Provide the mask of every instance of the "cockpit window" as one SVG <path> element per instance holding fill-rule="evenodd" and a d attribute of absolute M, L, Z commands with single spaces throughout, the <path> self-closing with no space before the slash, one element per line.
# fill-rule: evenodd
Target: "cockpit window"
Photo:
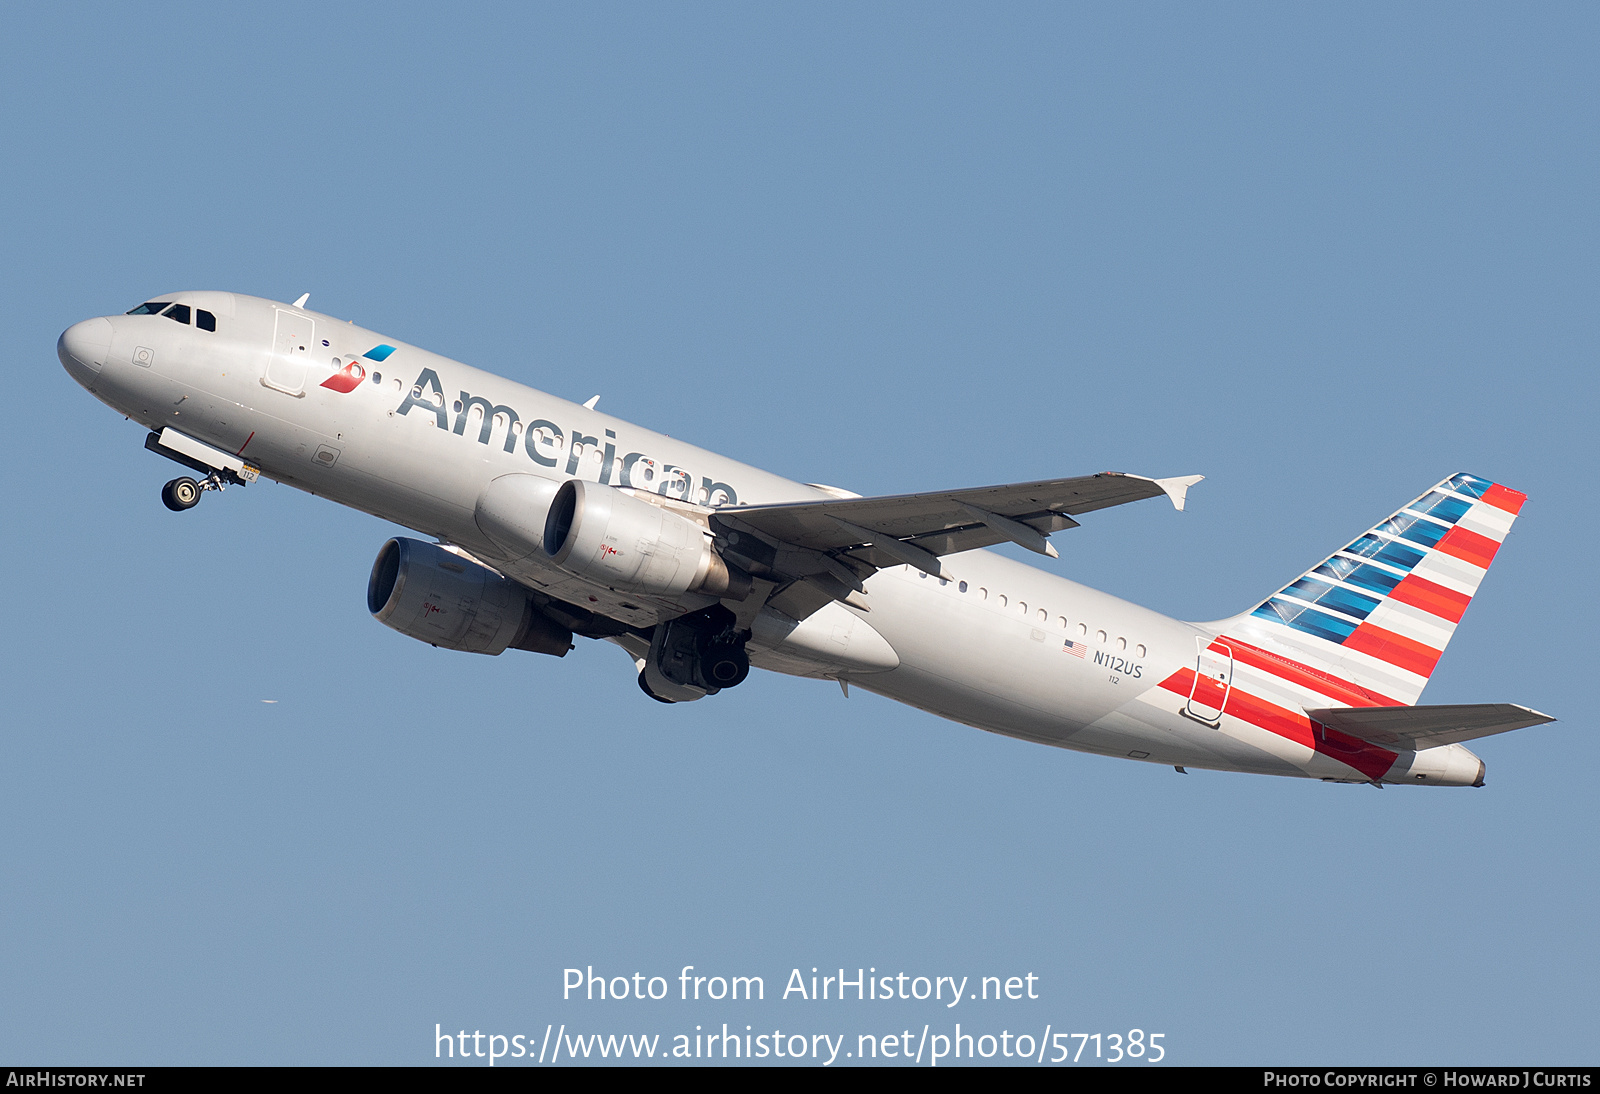
<path fill-rule="evenodd" d="M 191 309 L 188 305 L 180 304 L 173 304 L 170 308 L 161 313 L 163 316 L 185 325 L 189 325 L 191 321 Z"/>
<path fill-rule="evenodd" d="M 216 329 L 216 320 L 214 314 L 206 310 L 201 309 L 197 309 L 196 314 L 196 325 L 201 329 L 214 332 Z"/>
<path fill-rule="evenodd" d="M 128 315 L 156 315 L 169 306 L 170 302 L 147 302 L 127 312 Z"/>

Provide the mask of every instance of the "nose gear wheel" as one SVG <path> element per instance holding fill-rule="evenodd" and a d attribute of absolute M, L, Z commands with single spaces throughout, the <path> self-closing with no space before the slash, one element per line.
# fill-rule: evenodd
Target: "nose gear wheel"
<path fill-rule="evenodd" d="M 199 481 L 187 476 L 168 481 L 163 487 L 161 493 L 163 504 L 169 509 L 176 512 L 185 511 L 197 505 L 204 492 L 213 490 L 220 492 L 226 488 L 226 483 L 220 474 L 214 471 Z"/>
<path fill-rule="evenodd" d="M 180 477 L 166 483 L 161 490 L 161 498 L 165 506 L 170 510 L 178 512 L 187 510 L 197 505 L 202 495 L 202 487 L 195 479 L 188 477 Z"/>

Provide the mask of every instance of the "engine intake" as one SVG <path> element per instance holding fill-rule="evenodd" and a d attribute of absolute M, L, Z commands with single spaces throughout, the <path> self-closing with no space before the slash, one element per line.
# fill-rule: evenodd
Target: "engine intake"
<path fill-rule="evenodd" d="M 477 501 L 474 514 L 476 524 L 486 537 L 504 552 L 508 560 L 519 561 L 535 556 L 543 561 L 542 538 L 550 505 L 559 488 L 559 483 L 541 476 L 516 473 L 501 476 L 492 481 Z"/>
<path fill-rule="evenodd" d="M 711 544 L 702 527 L 686 517 L 614 488 L 570 479 L 559 487 L 549 508 L 542 539 L 544 550 L 554 564 L 576 575 L 616 589 L 672 597 L 689 591 L 741 600 L 751 592 L 749 575 L 730 569 Z"/>
<path fill-rule="evenodd" d="M 572 632 L 539 611 L 527 589 L 473 561 L 454 554 L 437 545 L 406 538 L 393 538 L 382 546 L 373 566 L 367 592 L 367 606 L 376 619 L 401 633 L 438 647 L 497 656 L 509 647 L 562 657 L 572 648 Z"/>

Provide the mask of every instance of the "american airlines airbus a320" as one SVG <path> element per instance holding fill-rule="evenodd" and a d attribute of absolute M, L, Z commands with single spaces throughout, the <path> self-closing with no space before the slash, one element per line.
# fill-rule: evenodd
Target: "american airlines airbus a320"
<path fill-rule="evenodd" d="M 1484 763 L 1460 742 L 1553 720 L 1516 704 L 1414 705 L 1526 498 L 1521 492 L 1466 473 L 1449 476 L 1244 613 L 1210 623 L 1184 623 L 982 549 L 1006 541 L 1054 558 L 1047 536 L 1104 507 L 1165 496 L 1180 510 L 1197 476 L 1158 479 L 1118 473 L 879 498 L 784 479 L 663 435 L 405 344 L 304 307 L 219 291 L 165 293 L 125 313 L 78 322 L 59 337 L 58 356 L 70 375 L 104 403 L 149 429 L 145 447 L 193 470 L 162 489 L 167 508 L 182 512 L 208 492 L 266 476 L 416 530 L 434 541 L 396 537 L 380 546 L 366 593 L 369 611 L 388 627 L 437 647 L 496 656 L 510 648 L 564 657 L 575 635 L 612 641 L 634 658 L 640 689 L 661 702 L 695 701 L 744 682 L 751 666 L 857 686 L 982 729 L 1059 747 L 1168 765 L 1364 783 L 1483 786 Z"/>

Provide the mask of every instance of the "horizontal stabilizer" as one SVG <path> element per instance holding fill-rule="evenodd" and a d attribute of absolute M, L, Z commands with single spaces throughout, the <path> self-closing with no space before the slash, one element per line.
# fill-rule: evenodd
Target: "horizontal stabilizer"
<path fill-rule="evenodd" d="M 1308 710 L 1307 714 L 1314 721 L 1330 729 L 1381 746 L 1406 750 L 1418 750 L 1456 743 L 1555 721 L 1552 717 L 1515 704 L 1495 704 L 1330 708 Z"/>

